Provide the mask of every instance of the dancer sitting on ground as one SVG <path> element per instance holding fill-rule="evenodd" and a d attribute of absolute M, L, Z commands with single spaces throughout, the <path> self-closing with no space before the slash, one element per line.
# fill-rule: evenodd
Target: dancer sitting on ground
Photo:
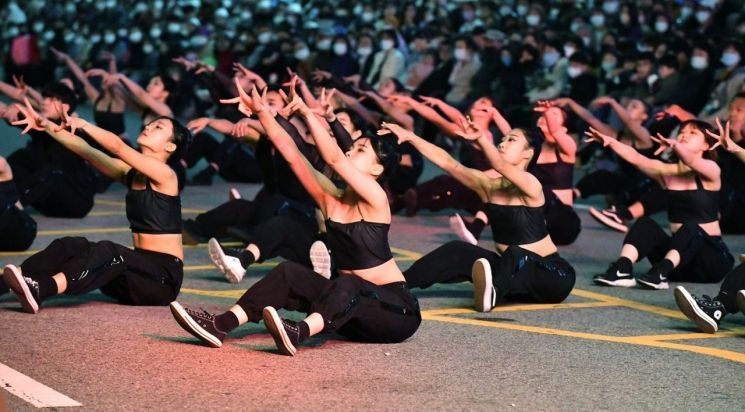
<path fill-rule="evenodd" d="M 409 141 L 427 158 L 476 193 L 486 205 L 484 210 L 489 218 L 497 253 L 462 241 L 449 242 L 417 260 L 404 274 L 409 287 L 427 288 L 437 283 L 473 282 L 475 307 L 478 311 L 487 312 L 505 299 L 514 299 L 545 303 L 561 303 L 572 291 L 575 281 L 575 272 L 571 265 L 560 257 L 549 235 L 546 222 L 544 190 L 537 178 L 527 171 L 538 158 L 544 138 L 540 130 L 513 129 L 507 133 L 496 148 L 487 134 L 470 123 L 458 133 L 464 138 L 476 142 L 484 152 L 492 168 L 502 175 L 495 179 L 481 171 L 465 167 L 445 151 L 397 125 L 385 124 L 383 131 L 393 133 L 402 141 Z"/>
<path fill-rule="evenodd" d="M 740 264 L 725 276 L 718 293 L 714 298 L 704 295 L 700 298 L 692 294 L 683 286 L 677 286 L 674 291 L 675 300 L 680 310 L 704 332 L 709 333 L 716 333 L 723 318 L 728 314 L 734 314 L 738 312 L 745 314 L 745 264 Z"/>
<path fill-rule="evenodd" d="M 36 113 L 27 101 L 25 107 L 19 107 L 26 118 L 14 124 L 27 126 L 25 132 L 32 129 L 45 132 L 69 150 L 86 160 L 107 176 L 127 185 L 126 210 L 132 233 L 134 250 L 109 241 L 92 242 L 82 237 L 67 237 L 55 240 L 43 250 L 26 259 L 20 266 L 6 265 L 3 274 L 4 283 L 14 292 L 26 312 L 37 313 L 42 302 L 52 296 L 60 294 L 84 294 L 99 288 L 106 295 L 124 304 L 139 305 L 165 305 L 174 300 L 179 293 L 183 276 L 183 251 L 181 243 L 181 205 L 176 174 L 167 164 L 168 158 L 179 154 L 188 144 L 190 137 L 188 130 L 171 118 L 159 117 L 147 125 L 137 139 L 141 153 L 128 146 L 116 135 L 78 118 L 68 116 L 58 103 L 62 125 L 58 126 Z M 117 158 L 111 157 L 96 149 L 74 134 L 76 129 L 82 129 L 105 149 Z"/>
<path fill-rule="evenodd" d="M 26 250 L 30 247 L 36 236 L 37 232 L 37 225 L 33 218 L 24 210 L 19 199 L 11 168 L 4 157 L 0 156 L 0 231 L 3 235 L 0 238 L 0 251 L 21 251 Z M 8 291 L 3 281 L 0 281 L 0 293 L 4 293 Z"/>
<path fill-rule="evenodd" d="M 172 314 L 183 328 L 210 346 L 220 347 L 227 334 L 246 322 L 259 322 L 262 318 L 282 354 L 295 355 L 299 343 L 320 332 L 336 332 L 354 341 L 386 343 L 402 342 L 417 330 L 421 320 L 418 303 L 407 287 L 405 280 L 392 255 L 388 241 L 388 234 L 391 217 L 387 197 L 379 182 L 385 180 L 393 171 L 400 157 L 394 142 L 378 137 L 361 137 L 345 155 L 304 102 L 292 91 L 289 109 L 296 112 L 308 125 L 319 151 L 328 165 L 347 183 L 346 189 L 341 190 L 322 174 L 312 168 L 282 126 L 277 123 L 273 113 L 254 88 L 250 97 L 240 90 L 240 105 L 257 115 L 266 133 L 311 195 L 326 218 L 329 244 L 340 276 L 329 280 L 296 263 L 282 262 L 248 290 L 229 311 L 216 316 L 205 311 L 200 312 L 184 308 L 177 302 L 171 304 Z M 309 314 L 303 321 L 295 322 L 280 318 L 275 308 L 282 308 Z"/>
<path fill-rule="evenodd" d="M 710 283 L 719 282 L 732 267 L 733 258 L 722 239 L 719 224 L 719 191 L 721 186 L 720 169 L 716 162 L 708 158 L 718 143 L 709 124 L 698 120 L 690 120 L 682 124 L 676 140 L 665 138 L 659 135 L 655 139 L 660 145 L 657 154 L 668 148 L 673 149 L 678 161 L 671 164 L 642 156 L 634 148 L 591 128 L 587 135 L 593 140 L 600 142 L 661 184 L 668 196 L 668 216 L 672 236 L 668 235 L 655 221 L 646 216 L 636 221 L 625 238 L 619 259 L 609 265 L 607 271 L 594 277 L 595 283 L 610 286 L 633 287 L 639 282 L 643 287 L 654 289 L 665 289 L 669 287 L 668 280 Z M 646 257 L 654 265 L 647 273 L 636 279 L 633 274 L 633 264 Z M 724 133 L 720 125 L 720 135 Z"/>

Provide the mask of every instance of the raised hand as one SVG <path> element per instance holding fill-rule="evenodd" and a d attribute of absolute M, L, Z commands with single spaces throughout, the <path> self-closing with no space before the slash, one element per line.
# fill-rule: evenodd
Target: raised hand
<path fill-rule="evenodd" d="M 584 132 L 587 137 L 584 141 L 589 143 L 590 142 L 599 142 L 605 147 L 612 143 L 612 142 L 616 140 L 615 138 L 608 135 L 602 133 L 596 129 L 590 126 L 589 131 Z"/>
<path fill-rule="evenodd" d="M 350 84 L 351 84 L 356 88 L 358 88 L 361 81 L 361 77 L 358 73 L 354 75 L 350 75 L 350 76 L 343 77 L 344 82 Z M 327 78 L 330 78 L 330 74 L 329 72 L 329 77 Z"/>
<path fill-rule="evenodd" d="M 380 128 L 377 132 L 377 135 L 381 136 L 393 133 L 397 137 L 399 145 L 400 144 L 411 140 L 415 137 L 414 133 L 406 129 L 395 123 L 391 123 L 383 122 Z"/>
<path fill-rule="evenodd" d="M 327 92 L 326 88 L 321 89 L 320 97 L 318 100 L 318 107 L 311 110 L 315 113 L 324 117 L 328 122 L 332 122 L 336 119 L 334 112 L 333 97 L 337 89 L 331 89 Z"/>
<path fill-rule="evenodd" d="M 34 110 L 30 102 L 27 97 L 24 97 L 24 105 L 17 104 L 13 105 L 24 115 L 24 118 L 11 122 L 12 125 L 17 126 L 25 126 L 25 127 L 21 134 L 26 134 L 31 130 L 44 131 L 47 124 L 48 124 L 48 120 L 44 118 Z"/>
<path fill-rule="evenodd" d="M 654 155 L 657 156 L 666 150 L 670 148 L 674 148 L 677 143 L 675 139 L 666 138 L 659 133 L 655 136 L 650 136 L 651 140 L 659 145 L 659 148 L 655 151 Z"/>
<path fill-rule="evenodd" d="M 466 140 L 473 141 L 477 140 L 485 135 L 483 130 L 476 125 L 469 116 L 460 119 L 459 124 L 460 129 L 455 132 L 458 136 Z"/>
<path fill-rule="evenodd" d="M 197 66 L 197 63 L 186 59 L 183 55 L 178 57 L 174 58 L 173 57 L 172 62 L 176 63 L 184 67 L 185 70 L 190 71 L 194 70 Z"/>
<path fill-rule="evenodd" d="M 18 95 L 17 93 L 16 99 L 20 99 L 25 96 L 28 90 L 28 88 L 24 81 L 23 75 L 19 77 L 14 74 L 13 76 L 12 74 L 12 80 L 14 84 L 18 90 Z"/>
<path fill-rule="evenodd" d="M 115 55 L 108 51 L 102 50 L 99 54 L 100 59 L 104 60 L 108 62 L 115 61 L 116 59 Z"/>
<path fill-rule="evenodd" d="M 289 67 L 286 68 L 286 69 L 291 80 L 283 84 L 282 86 L 287 87 L 291 84 L 292 80 L 295 79 L 296 84 L 301 86 L 305 85 L 305 80 Z"/>
<path fill-rule="evenodd" d="M 730 121 L 726 122 L 724 128 L 720 120 L 717 116 L 716 122 L 719 132 L 720 133 L 716 134 L 707 130 L 706 133 L 710 136 L 717 139 L 717 143 L 710 147 L 709 150 L 714 150 L 718 147 L 721 146 L 726 150 L 731 153 L 735 153 L 739 152 L 743 150 L 743 148 L 736 144 L 731 138 L 731 128 Z"/>
<path fill-rule="evenodd" d="M 211 119 L 206 117 L 201 117 L 203 118 L 198 118 L 191 121 L 187 123 L 186 127 L 191 131 L 192 135 L 196 135 L 198 133 L 202 131 L 208 126 Z"/>
<path fill-rule="evenodd" d="M 84 128 L 88 123 L 83 119 L 74 114 L 72 116 L 67 113 L 64 109 L 61 102 L 55 102 L 55 108 L 61 121 L 61 123 L 53 129 L 55 132 L 59 132 L 69 127 L 71 134 L 75 134 L 76 130 Z"/>
<path fill-rule="evenodd" d="M 424 96 L 419 96 L 419 97 L 424 104 L 429 106 L 432 107 L 436 107 L 442 103 L 444 102 L 440 99 L 432 97 Z"/>
<path fill-rule="evenodd" d="M 614 103 L 615 99 L 609 96 L 602 96 L 597 98 L 591 102 L 591 106 L 595 106 L 595 107 Z"/>
<path fill-rule="evenodd" d="M 561 107 L 563 108 L 568 106 L 572 103 L 572 99 L 570 98 L 562 97 L 564 98 L 559 98 L 552 100 L 552 105 L 554 106 Z"/>
<path fill-rule="evenodd" d="M 327 79 L 331 79 L 333 75 L 329 72 L 318 69 L 316 69 L 312 72 L 311 76 L 314 82 L 321 82 Z"/>
<path fill-rule="evenodd" d="M 50 50 L 60 62 L 66 62 L 70 57 L 69 55 L 59 50 L 54 47 L 50 47 Z"/>
<path fill-rule="evenodd" d="M 413 98 L 409 96 L 399 95 L 392 95 L 388 97 L 387 96 L 387 100 L 392 103 L 398 107 L 403 109 L 407 109 L 407 110 L 411 108 L 414 102 Z"/>

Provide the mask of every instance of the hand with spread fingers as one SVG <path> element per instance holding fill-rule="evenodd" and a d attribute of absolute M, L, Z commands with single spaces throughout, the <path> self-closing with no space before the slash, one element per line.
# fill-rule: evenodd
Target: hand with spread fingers
<path fill-rule="evenodd" d="M 601 143 L 605 148 L 613 142 L 617 140 L 617 139 L 606 134 L 602 133 L 596 129 L 590 126 L 589 131 L 584 132 L 587 137 L 584 141 L 589 143 L 592 142 L 597 142 Z"/>
<path fill-rule="evenodd" d="M 334 111 L 334 102 L 333 97 L 336 91 L 336 89 L 331 88 L 328 92 L 326 88 L 322 88 L 318 102 L 318 108 L 312 109 L 314 113 L 323 116 L 328 123 L 333 122 L 336 118 Z"/>
<path fill-rule="evenodd" d="M 485 136 L 484 131 L 477 126 L 472 120 L 469 115 L 467 117 L 460 120 L 459 124 L 460 130 L 455 132 L 457 135 L 465 140 L 471 141 L 475 141 Z"/>
<path fill-rule="evenodd" d="M 730 121 L 727 121 L 724 126 L 722 124 L 719 118 L 717 116 L 716 122 L 719 132 L 718 134 L 711 132 L 707 130 L 706 133 L 713 138 L 717 139 L 717 143 L 716 143 L 708 149 L 713 150 L 720 146 L 730 153 L 739 153 L 743 152 L 743 148 L 733 141 L 731 137 L 731 126 Z"/>
<path fill-rule="evenodd" d="M 377 135 L 384 136 L 382 135 L 393 134 L 397 137 L 399 144 L 410 141 L 411 139 L 415 137 L 415 134 L 399 125 L 394 123 L 382 122 L 380 128 L 377 132 Z"/>
<path fill-rule="evenodd" d="M 207 117 L 203 117 L 199 118 L 189 121 L 186 126 L 191 132 L 193 136 L 202 131 L 208 126 L 211 119 Z"/>
<path fill-rule="evenodd" d="M 185 70 L 189 71 L 193 71 L 197 66 L 197 62 L 191 61 L 187 59 L 183 56 L 179 56 L 179 57 L 174 58 L 173 57 L 172 62 L 176 63 L 182 66 Z"/>
<path fill-rule="evenodd" d="M 85 128 L 84 127 L 88 124 L 87 121 L 81 118 L 74 114 L 70 115 L 64 109 L 61 102 L 55 102 L 55 108 L 61 121 L 61 123 L 53 129 L 56 132 L 58 132 L 68 128 L 69 126 L 71 134 L 75 134 L 76 130 Z"/>
<path fill-rule="evenodd" d="M 426 105 L 432 107 L 437 107 L 444 102 L 440 99 L 432 97 L 424 96 L 419 96 L 420 100 Z"/>
<path fill-rule="evenodd" d="M 654 153 L 655 156 L 658 156 L 666 150 L 674 148 L 678 142 L 674 139 L 666 138 L 659 133 L 655 136 L 650 136 L 651 140 L 659 145 L 658 149 Z"/>
<path fill-rule="evenodd" d="M 221 99 L 220 102 L 224 104 L 238 104 L 238 110 L 249 118 L 253 113 L 257 113 L 266 110 L 265 100 L 266 102 L 266 89 L 264 89 L 263 95 L 259 95 L 255 85 L 252 90 L 250 97 L 241 86 L 238 78 L 234 79 L 236 89 L 238 92 L 239 96 L 231 99 Z"/>
<path fill-rule="evenodd" d="M 69 55 L 59 50 L 54 47 L 50 47 L 50 50 L 58 60 L 59 61 L 64 63 L 65 62 L 70 59 Z"/>
<path fill-rule="evenodd" d="M 289 96 L 281 89 L 280 94 L 286 103 L 286 106 L 282 110 L 282 114 L 286 117 L 297 111 L 301 115 L 306 116 L 313 113 L 313 112 L 299 95 L 295 87 L 297 79 L 294 76 L 289 85 L 290 96 Z"/>
<path fill-rule="evenodd" d="M 14 105 L 25 118 L 11 122 L 12 125 L 17 126 L 25 126 L 25 127 L 21 134 L 26 134 L 31 130 L 44 131 L 46 126 L 49 124 L 49 121 L 36 112 L 32 106 L 28 98 L 24 97 L 24 105 L 16 104 Z"/>

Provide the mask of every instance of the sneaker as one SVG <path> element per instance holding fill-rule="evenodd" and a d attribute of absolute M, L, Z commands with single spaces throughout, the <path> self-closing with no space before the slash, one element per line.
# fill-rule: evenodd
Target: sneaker
<path fill-rule="evenodd" d="M 227 334 L 216 327 L 215 322 L 215 315 L 203 310 L 199 312 L 183 307 L 179 302 L 175 301 L 170 304 L 171 312 L 174 318 L 182 328 L 198 339 L 212 347 L 217 348 L 221 347 L 224 340 Z"/>
<path fill-rule="evenodd" d="M 206 242 L 207 238 L 202 235 L 197 222 L 192 219 L 187 219 L 183 221 L 182 228 L 182 243 L 186 245 L 197 245 Z"/>
<path fill-rule="evenodd" d="M 237 257 L 226 255 L 223 249 L 215 238 L 211 238 L 208 242 L 208 250 L 210 258 L 215 265 L 225 276 L 230 283 L 239 283 L 244 277 L 246 270 Z"/>
<path fill-rule="evenodd" d="M 242 199 L 242 195 L 240 193 L 237 188 L 233 187 L 232 186 L 229 190 L 229 201 L 235 200 Z"/>
<path fill-rule="evenodd" d="M 208 186 L 212 184 L 212 180 L 215 174 L 216 174 L 216 170 L 212 167 L 208 165 L 207 167 L 195 175 L 188 181 L 188 185 L 197 186 Z"/>
<path fill-rule="evenodd" d="M 273 307 L 269 306 L 263 309 L 263 320 L 270 334 L 271 334 L 280 353 L 289 356 L 294 356 L 297 351 L 296 346 L 299 342 L 299 330 L 295 322 L 289 321 L 281 318 Z"/>
<path fill-rule="evenodd" d="M 745 314 L 745 290 L 739 290 L 736 296 L 736 302 L 738 307 L 743 314 Z"/>
<path fill-rule="evenodd" d="M 600 211 L 592 206 L 589 210 L 590 215 L 596 220 L 600 223 L 608 227 L 626 234 L 630 229 L 625 225 L 625 221 L 619 217 L 614 207 Z"/>
<path fill-rule="evenodd" d="M 22 306 L 24 311 L 28 313 L 37 314 L 39 310 L 39 284 L 31 278 L 22 276 L 21 270 L 14 265 L 9 265 L 4 266 L 3 275 L 3 279 L 6 284 L 15 295 Z"/>
<path fill-rule="evenodd" d="M 665 290 L 669 288 L 669 285 L 666 276 L 659 273 L 659 271 L 654 270 L 639 277 L 637 280 L 643 288 L 661 290 Z"/>
<path fill-rule="evenodd" d="M 636 286 L 636 280 L 631 273 L 622 273 L 619 269 L 617 262 L 613 262 L 606 271 L 604 274 L 598 274 L 593 277 L 593 281 L 597 284 L 608 286 L 625 287 L 631 287 Z"/>
<path fill-rule="evenodd" d="M 477 245 L 478 241 L 471 231 L 467 228 L 465 223 L 462 217 L 457 213 L 449 218 L 449 224 L 451 229 L 456 235 L 460 239 L 464 241 L 473 245 Z"/>
<path fill-rule="evenodd" d="M 321 275 L 327 279 L 331 279 L 331 257 L 328 249 L 324 242 L 318 239 L 317 241 L 313 242 L 310 248 L 309 254 L 312 265 L 313 271 Z"/>
<path fill-rule="evenodd" d="M 497 292 L 492 280 L 492 273 L 489 261 L 481 257 L 475 261 L 472 267 L 472 278 L 474 294 L 474 304 L 477 311 L 482 312 L 490 312 L 496 304 L 497 300 Z"/>
<path fill-rule="evenodd" d="M 674 295 L 676 303 L 682 312 L 704 332 L 713 334 L 718 331 L 719 324 L 726 313 L 726 311 L 722 303 L 705 295 L 699 298 L 691 294 L 682 286 L 677 286 L 674 290 Z"/>

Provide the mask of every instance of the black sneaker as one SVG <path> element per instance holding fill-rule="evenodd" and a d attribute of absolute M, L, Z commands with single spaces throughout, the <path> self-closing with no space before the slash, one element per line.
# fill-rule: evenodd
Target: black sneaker
<path fill-rule="evenodd" d="M 608 227 L 626 234 L 629 230 L 628 226 L 625 225 L 626 221 L 619 217 L 615 207 L 612 207 L 601 211 L 593 207 L 592 206 L 589 210 L 590 215 L 596 220 L 600 223 Z"/>
<path fill-rule="evenodd" d="M 296 322 L 286 320 L 281 318 L 273 307 L 269 306 L 263 309 L 263 319 L 270 334 L 271 334 L 280 353 L 289 356 L 294 356 L 298 350 L 296 348 L 299 343 L 300 332 Z"/>
<path fill-rule="evenodd" d="M 183 221 L 182 228 L 182 243 L 186 245 L 196 245 L 207 242 L 208 240 L 202 233 L 197 222 L 192 219 L 188 219 Z"/>
<path fill-rule="evenodd" d="M 717 300 L 705 295 L 699 298 L 691 294 L 682 286 L 677 286 L 674 290 L 674 294 L 675 300 L 680 310 L 704 332 L 713 334 L 718 331 L 719 324 L 727 312 L 726 311 L 723 304 Z"/>
<path fill-rule="evenodd" d="M 4 266 L 3 275 L 3 279 L 6 284 L 15 295 L 22 306 L 24 311 L 28 313 L 37 314 L 39 310 L 40 299 L 38 282 L 28 277 L 22 276 L 21 270 L 14 265 L 8 265 Z"/>
<path fill-rule="evenodd" d="M 736 302 L 739 309 L 744 315 L 745 313 L 745 290 L 739 290 L 736 296 Z"/>
<path fill-rule="evenodd" d="M 623 273 L 619 270 L 619 266 L 617 262 L 613 262 L 606 271 L 605 273 L 594 276 L 593 281 L 597 284 L 608 286 L 623 287 L 631 287 L 636 286 L 636 280 L 631 273 Z"/>
<path fill-rule="evenodd" d="M 215 322 L 215 315 L 203 310 L 199 312 L 186 308 L 176 301 L 169 304 L 172 314 L 181 327 L 195 337 L 212 347 L 216 348 L 220 347 L 227 334 L 216 327 Z"/>
<path fill-rule="evenodd" d="M 669 288 L 667 277 L 663 275 L 656 270 L 653 270 L 641 276 L 637 280 L 641 287 L 651 289 L 660 290 L 664 290 Z"/>

